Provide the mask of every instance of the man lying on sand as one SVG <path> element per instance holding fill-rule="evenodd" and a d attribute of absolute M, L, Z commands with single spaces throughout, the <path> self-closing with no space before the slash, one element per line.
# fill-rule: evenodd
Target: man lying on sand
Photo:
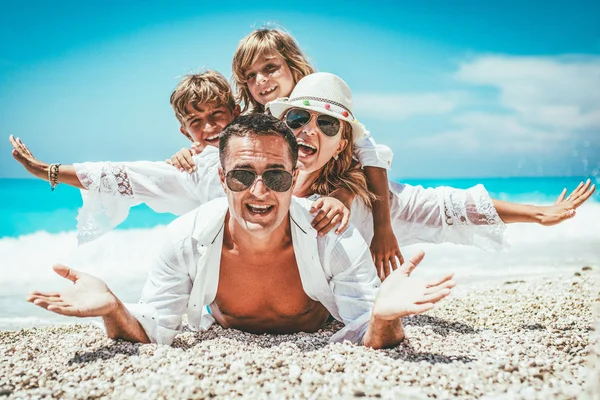
<path fill-rule="evenodd" d="M 179 218 L 169 225 L 167 239 L 150 271 L 139 305 L 125 306 L 100 279 L 62 266 L 53 267 L 57 273 L 74 282 L 73 286 L 61 292 L 51 293 L 33 292 L 27 300 L 58 314 L 82 317 L 103 317 L 108 337 L 136 342 L 170 344 L 182 327 L 182 315 L 187 312 L 189 324 L 195 329 L 205 328 L 215 320 L 224 327 L 255 333 L 289 333 L 318 331 L 332 316 L 347 325 L 333 337 L 334 341 L 348 340 L 378 349 L 397 345 L 404 338 L 401 317 L 425 312 L 449 294 L 454 284 L 451 274 L 431 282 L 409 278 L 409 274 L 422 259 L 423 252 L 395 271 L 381 284 L 377 276 L 367 243 L 352 226 L 339 235 L 332 233 L 320 237 L 311 226 L 310 202 L 291 197 L 298 173 L 296 167 L 298 150 L 295 137 L 284 123 L 271 116 L 257 114 L 239 117 L 223 130 L 220 140 L 220 180 L 227 197 L 216 199 Z M 207 304 L 212 317 L 205 313 Z"/>

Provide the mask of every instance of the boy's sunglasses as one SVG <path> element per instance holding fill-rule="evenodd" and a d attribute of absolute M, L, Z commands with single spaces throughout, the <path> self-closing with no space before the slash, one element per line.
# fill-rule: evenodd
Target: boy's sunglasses
<path fill-rule="evenodd" d="M 312 113 L 304 109 L 294 108 L 287 112 L 285 119 L 285 122 L 290 129 L 294 130 L 302 127 L 309 123 L 313 115 Z M 325 114 L 319 114 L 317 117 L 317 125 L 323 134 L 329 137 L 335 137 L 339 132 L 341 123 L 339 119 Z"/>
<path fill-rule="evenodd" d="M 252 171 L 239 169 L 233 169 L 226 173 L 226 183 L 229 189 L 235 192 L 240 192 L 247 189 L 253 185 L 256 180 L 260 177 L 265 185 L 271 190 L 278 192 L 286 192 L 292 187 L 293 175 L 289 171 L 275 169 L 266 171 L 259 175 Z"/>

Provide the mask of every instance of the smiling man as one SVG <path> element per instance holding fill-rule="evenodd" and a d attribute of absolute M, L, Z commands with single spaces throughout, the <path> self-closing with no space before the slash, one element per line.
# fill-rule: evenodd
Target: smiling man
<path fill-rule="evenodd" d="M 367 244 L 352 226 L 339 236 L 333 233 L 320 237 L 311 226 L 310 203 L 291 197 L 297 174 L 296 165 L 298 153 L 295 137 L 284 123 L 270 116 L 257 114 L 237 118 L 221 133 L 219 179 L 228 197 L 214 200 L 179 218 L 169 225 L 167 238 L 151 268 L 140 302 L 134 305 L 124 305 L 99 278 L 60 266 L 54 266 L 56 272 L 75 283 L 69 289 L 53 293 L 33 292 L 27 300 L 59 314 L 83 317 L 102 316 L 109 337 L 137 342 L 170 344 L 182 327 L 182 317 L 186 312 L 192 329 L 203 329 L 215 321 L 224 327 L 255 333 L 280 333 L 315 332 L 332 317 L 347 325 L 331 338 L 335 341 L 348 340 L 376 348 L 395 346 L 404 336 L 400 317 L 426 311 L 449 294 L 454 284 L 451 274 L 436 281 L 427 282 L 407 277 L 422 258 L 422 253 L 393 273 L 381 284 L 376 274 Z"/>

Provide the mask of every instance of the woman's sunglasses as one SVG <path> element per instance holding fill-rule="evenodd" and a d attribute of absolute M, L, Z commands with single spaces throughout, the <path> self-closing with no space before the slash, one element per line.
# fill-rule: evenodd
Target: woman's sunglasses
<path fill-rule="evenodd" d="M 229 189 L 235 192 L 239 192 L 247 189 L 253 185 L 256 180 L 260 177 L 265 185 L 271 190 L 278 192 L 286 192 L 292 187 L 293 177 L 290 172 L 283 170 L 268 170 L 259 175 L 252 171 L 239 169 L 233 169 L 226 173 L 226 183 Z"/>
<path fill-rule="evenodd" d="M 303 109 L 295 108 L 287 112 L 285 119 L 285 122 L 289 128 L 293 130 L 298 129 L 308 124 L 313 116 L 312 112 Z M 334 137 L 339 133 L 341 124 L 340 120 L 331 116 L 323 114 L 319 114 L 316 118 L 317 124 L 322 133 L 329 137 Z"/>

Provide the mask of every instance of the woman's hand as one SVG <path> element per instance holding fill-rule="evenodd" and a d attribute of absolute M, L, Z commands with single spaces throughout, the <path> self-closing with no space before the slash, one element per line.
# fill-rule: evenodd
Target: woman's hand
<path fill-rule="evenodd" d="M 189 173 L 193 173 L 196 169 L 196 167 L 192 157 L 197 154 L 199 154 L 203 151 L 201 144 L 197 142 L 194 142 L 191 148 L 183 148 L 169 159 L 168 158 L 165 162 L 177 168 L 183 172 L 184 170 Z"/>
<path fill-rule="evenodd" d="M 10 135 L 9 140 L 13 148 L 12 154 L 16 161 L 17 161 L 29 172 L 33 175 L 41 179 L 48 180 L 48 164 L 42 162 L 36 159 L 24 143 L 22 143 L 20 139 Z"/>
<path fill-rule="evenodd" d="M 347 227 L 350 216 L 350 210 L 340 201 L 332 197 L 321 197 L 313 203 L 310 212 L 312 214 L 316 213 L 311 225 L 317 230 L 319 236 L 323 236 L 333 229 L 339 222 L 339 226 L 334 233 L 339 234 Z"/>
<path fill-rule="evenodd" d="M 390 225 L 384 227 L 378 226 L 374 226 L 374 235 L 370 247 L 371 252 L 373 259 L 379 278 L 383 281 L 400 265 L 404 263 L 404 259 L 399 247 L 398 242 Z"/>
<path fill-rule="evenodd" d="M 565 198 L 567 191 L 566 187 L 560 194 L 554 205 L 550 206 L 538 206 L 541 211 L 538 221 L 541 225 L 550 226 L 558 224 L 575 216 L 576 212 L 575 210 L 591 197 L 595 190 L 596 186 L 591 184 L 591 180 L 589 178 L 586 183 L 581 182 L 571 194 Z"/>

